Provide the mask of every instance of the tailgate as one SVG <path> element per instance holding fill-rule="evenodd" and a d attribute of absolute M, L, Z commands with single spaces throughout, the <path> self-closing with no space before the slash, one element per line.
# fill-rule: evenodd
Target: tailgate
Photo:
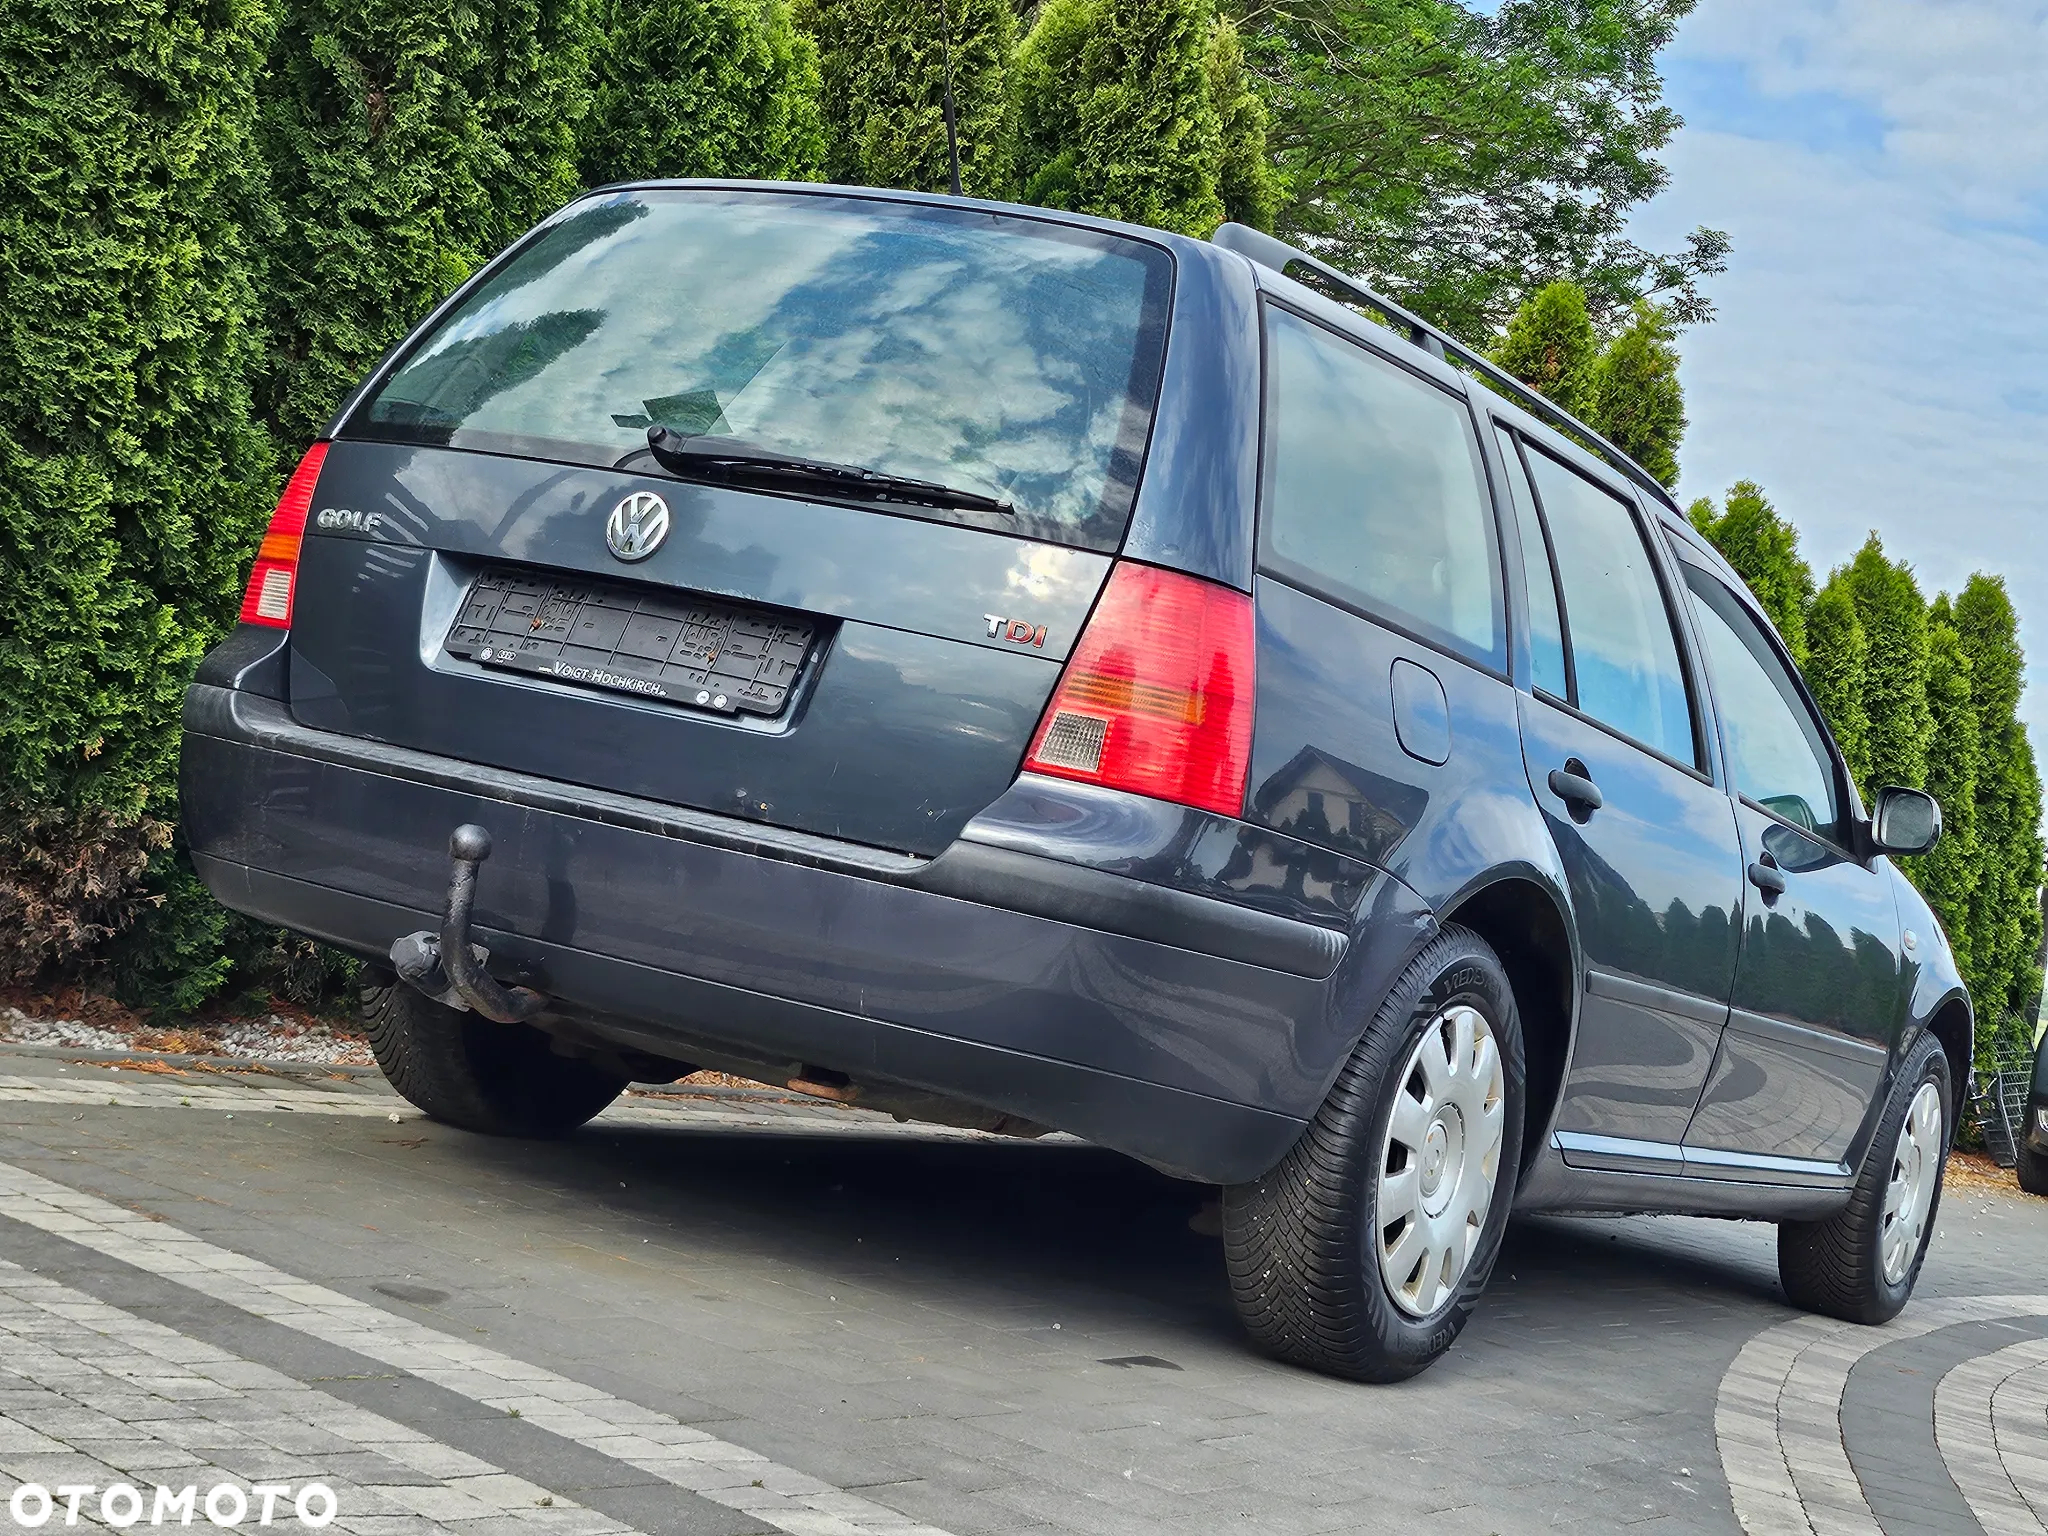
<path fill-rule="evenodd" d="M 340 442 L 329 453 L 302 553 L 291 645 L 291 707 L 301 723 L 460 758 L 905 851 L 935 853 L 1012 782 L 1040 713 L 1110 564 L 1105 554 L 846 507 L 451 450 Z M 628 567 L 609 555 L 603 523 L 620 500 L 651 487 L 670 504 L 674 529 L 654 556 Z M 318 531 L 325 509 L 382 509 L 366 531 Z M 516 635 L 559 648 L 547 657 L 482 658 Z M 565 676 L 540 670 L 568 651 Z M 758 693 L 741 698 L 742 671 Z"/>
<path fill-rule="evenodd" d="M 300 722 L 463 759 L 894 849 L 933 854 L 1008 786 L 1128 524 L 1160 386 L 1174 273 L 1170 253 L 1140 238 L 1023 215 L 789 189 L 652 187 L 591 195 L 540 226 L 412 338 L 339 423 L 315 489 L 291 610 L 290 705 Z"/>

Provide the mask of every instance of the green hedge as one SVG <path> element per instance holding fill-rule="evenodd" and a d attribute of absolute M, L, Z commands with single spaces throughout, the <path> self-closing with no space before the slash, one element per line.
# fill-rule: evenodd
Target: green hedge
<path fill-rule="evenodd" d="M 1212 0 L 1047 0 L 1022 46 L 1017 67 L 1020 171 L 1028 201 L 1199 235 L 1209 234 L 1226 216 L 1219 185 L 1224 155 L 1221 118 L 1209 82 L 1210 33 L 1217 23 Z"/>
<path fill-rule="evenodd" d="M 818 48 L 811 37 L 797 28 L 786 5 L 759 0 L 610 0 L 602 12 L 593 64 L 593 103 L 579 144 L 582 179 L 589 186 L 652 176 L 816 180 L 821 173 L 826 139 L 820 110 Z"/>
<path fill-rule="evenodd" d="M 281 0 L 282 19 L 263 84 L 262 138 L 278 212 L 262 252 L 271 341 L 265 404 L 284 442 L 296 448 L 315 437 L 339 401 L 376 359 L 486 259 L 579 190 L 575 136 L 591 100 L 589 53 L 595 34 L 587 0 Z"/>
<path fill-rule="evenodd" d="M 944 119 L 944 94 L 949 50 L 962 187 L 967 196 L 1013 198 L 1013 129 L 1009 95 L 1019 29 L 1010 0 L 810 0 L 800 18 L 817 36 L 821 58 L 821 106 L 826 125 L 825 173 L 833 182 L 943 192 L 950 188 L 950 167 Z"/>
<path fill-rule="evenodd" d="M 251 0 L 13 0 L 0 14 L 0 159 L 9 169 L 0 209 L 0 675 L 0 975 L 17 977 L 97 955 L 115 962 L 135 996 L 189 1004 L 220 982 L 226 922 L 174 854 L 176 723 L 184 687 L 200 653 L 233 619 L 243 572 L 274 493 L 276 453 L 251 404 L 264 344 L 258 301 L 262 233 L 272 227 L 254 131 L 270 14 Z M 150 942 L 107 948 L 149 913 Z"/>

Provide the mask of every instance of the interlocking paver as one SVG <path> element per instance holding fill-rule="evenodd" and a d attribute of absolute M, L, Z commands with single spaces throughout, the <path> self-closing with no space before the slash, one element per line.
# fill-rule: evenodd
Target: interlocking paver
<path fill-rule="evenodd" d="M 1236 1341 L 1212 1244 L 1185 1229 L 1202 1194 L 1088 1150 L 882 1137 L 850 1140 L 603 1122 L 554 1147 L 483 1142 L 410 1119 L 398 1146 L 374 1114 L 222 1119 L 217 1113 L 95 1109 L 83 1120 L 10 1105 L 0 1156 L 154 1212 L 210 1242 L 664 1415 L 950 1530 L 1340 1530 L 1441 1512 L 1435 1530 L 1541 1530 L 1560 1522 L 1724 1532 L 1735 1528 L 1716 1439 L 1716 1385 L 1746 1339 L 1792 1316 L 1777 1298 L 1769 1229 L 1667 1220 L 1517 1223 L 1491 1294 L 1453 1354 L 1420 1381 L 1388 1391 L 1328 1382 L 1250 1358 Z M 2048 1265 L 2048 1229 L 2029 1205 L 1952 1195 L 1923 1290 L 2031 1290 Z M 438 1369 L 479 1390 L 507 1391 L 507 1378 L 457 1353 Z M 1169 1358 L 1182 1370 L 1139 1373 L 1097 1363 L 1132 1354 Z M 424 1306 L 372 1291 L 385 1280 L 447 1293 Z M 1731 1384 L 1737 1398 L 1761 1407 L 1767 1372 Z M 1787 1422 L 1825 1435 L 1833 1404 Z M 1996 1237 L 1959 1219 L 1997 1213 Z M 1670 1486 L 1681 1466 L 1706 1490 Z"/>
<path fill-rule="evenodd" d="M 0 1454 L 12 1484 L 33 1482 L 49 1489 L 84 1483 L 101 1488 L 148 1472 L 170 1487 L 322 1481 L 330 1485 L 349 1516 L 336 1524 L 355 1531 L 384 1514 L 426 1517 L 416 1531 L 440 1533 L 438 1521 L 473 1522 L 519 1510 L 527 1530 L 564 1524 L 528 1515 L 540 1490 L 466 1457 L 465 1476 L 443 1484 L 413 1477 L 409 1468 L 317 1425 L 337 1403 L 267 1367 L 201 1347 L 163 1350 L 168 1331 L 0 1261 L 0 1345 L 12 1381 L 28 1384 L 10 1389 L 0 1421 Z M 158 1390 L 178 1381 L 168 1353 L 180 1354 L 198 1378 L 236 1387 L 201 1413 L 163 1411 L 131 1385 L 142 1380 Z M 359 1414 L 345 1415 L 392 1447 L 425 1438 L 403 1427 Z M 625 1532 L 628 1527 L 601 1518 L 577 1522 L 578 1536 Z M 311 1457 L 279 1449 L 280 1439 L 305 1446 Z M 189 1453 L 183 1442 L 208 1441 L 204 1458 Z M 106 1410 L 148 1408 L 123 1421 Z M 391 1499 L 393 1481 L 413 1484 Z"/>

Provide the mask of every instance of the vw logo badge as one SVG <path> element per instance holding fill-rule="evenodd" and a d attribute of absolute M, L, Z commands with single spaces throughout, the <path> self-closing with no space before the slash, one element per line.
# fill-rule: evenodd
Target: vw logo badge
<path fill-rule="evenodd" d="M 670 510 L 659 494 L 643 491 L 633 493 L 620 501 L 610 514 L 606 526 L 606 542 L 612 554 L 621 561 L 636 562 L 649 556 L 661 545 L 669 530 Z"/>

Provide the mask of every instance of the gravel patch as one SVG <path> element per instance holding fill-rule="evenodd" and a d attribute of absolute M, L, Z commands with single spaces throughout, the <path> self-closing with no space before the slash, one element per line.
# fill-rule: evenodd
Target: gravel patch
<path fill-rule="evenodd" d="M 148 1051 L 260 1059 L 322 1065 L 370 1066 L 374 1063 L 365 1041 L 336 1033 L 320 1023 L 293 1020 L 274 1013 L 263 1019 L 229 1020 L 168 1030 L 142 1026 L 124 1030 L 75 1019 L 37 1019 L 12 1006 L 0 1006 L 0 1043 L 109 1052 Z"/>

